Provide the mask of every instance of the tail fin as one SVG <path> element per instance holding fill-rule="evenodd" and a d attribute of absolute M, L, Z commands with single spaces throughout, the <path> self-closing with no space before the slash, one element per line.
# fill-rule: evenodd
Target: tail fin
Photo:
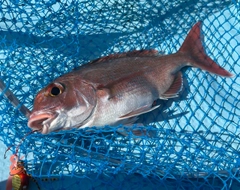
<path fill-rule="evenodd" d="M 203 47 L 202 43 L 200 27 L 201 27 L 201 22 L 199 21 L 193 26 L 191 30 L 188 34 L 186 38 L 178 52 L 182 52 L 182 53 L 186 54 L 192 58 L 190 58 L 191 60 L 192 66 L 197 67 L 212 73 L 223 76 L 228 77 L 234 76 L 229 72 L 227 71 L 223 68 L 218 65 L 208 56 L 206 54 Z"/>

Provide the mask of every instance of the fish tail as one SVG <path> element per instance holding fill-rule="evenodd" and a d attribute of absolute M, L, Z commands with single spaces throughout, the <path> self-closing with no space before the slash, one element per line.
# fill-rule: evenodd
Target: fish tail
<path fill-rule="evenodd" d="M 208 56 L 206 54 L 203 47 L 202 43 L 202 39 L 200 27 L 201 27 L 201 22 L 199 21 L 194 25 L 180 48 L 178 52 L 184 53 L 186 56 L 190 58 L 190 62 L 191 64 L 190 66 L 198 67 L 199 68 L 215 74 L 227 77 L 231 77 L 234 75 L 229 72 L 220 66 L 215 62 Z"/>

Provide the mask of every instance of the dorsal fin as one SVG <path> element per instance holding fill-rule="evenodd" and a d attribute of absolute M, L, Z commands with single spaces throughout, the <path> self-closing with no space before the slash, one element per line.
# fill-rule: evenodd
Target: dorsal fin
<path fill-rule="evenodd" d="M 119 58 L 126 57 L 145 57 L 158 56 L 159 54 L 159 52 L 158 51 L 154 49 L 149 49 L 151 50 L 135 50 L 128 52 L 113 54 L 96 59 L 90 62 L 90 64 L 103 62 L 106 61 Z"/>
<path fill-rule="evenodd" d="M 124 53 L 126 54 L 126 57 L 133 57 L 137 56 L 140 57 L 144 57 L 148 56 L 146 57 L 156 56 L 158 55 L 158 51 L 154 49 L 149 49 L 151 50 L 136 50 Z"/>

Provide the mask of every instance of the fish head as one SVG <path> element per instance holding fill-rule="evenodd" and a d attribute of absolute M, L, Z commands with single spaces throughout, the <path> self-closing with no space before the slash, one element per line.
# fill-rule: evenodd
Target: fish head
<path fill-rule="evenodd" d="M 93 86 L 81 80 L 56 80 L 38 92 L 38 93 L 34 101 L 33 109 L 29 117 L 28 125 L 31 129 L 40 131 L 42 134 L 46 134 L 50 132 L 69 129 L 79 127 L 84 124 L 88 121 L 92 114 L 96 104 L 96 100 L 95 91 Z"/>

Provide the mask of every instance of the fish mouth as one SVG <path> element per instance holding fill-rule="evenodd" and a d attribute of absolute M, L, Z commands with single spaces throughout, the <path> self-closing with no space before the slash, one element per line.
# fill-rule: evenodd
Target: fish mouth
<path fill-rule="evenodd" d="M 39 114 L 35 114 L 31 116 L 30 117 L 30 118 L 28 122 L 28 126 L 34 130 L 38 130 L 39 131 L 43 134 L 47 134 L 48 133 L 51 122 L 56 118 L 56 114 L 45 113 L 41 113 Z"/>

